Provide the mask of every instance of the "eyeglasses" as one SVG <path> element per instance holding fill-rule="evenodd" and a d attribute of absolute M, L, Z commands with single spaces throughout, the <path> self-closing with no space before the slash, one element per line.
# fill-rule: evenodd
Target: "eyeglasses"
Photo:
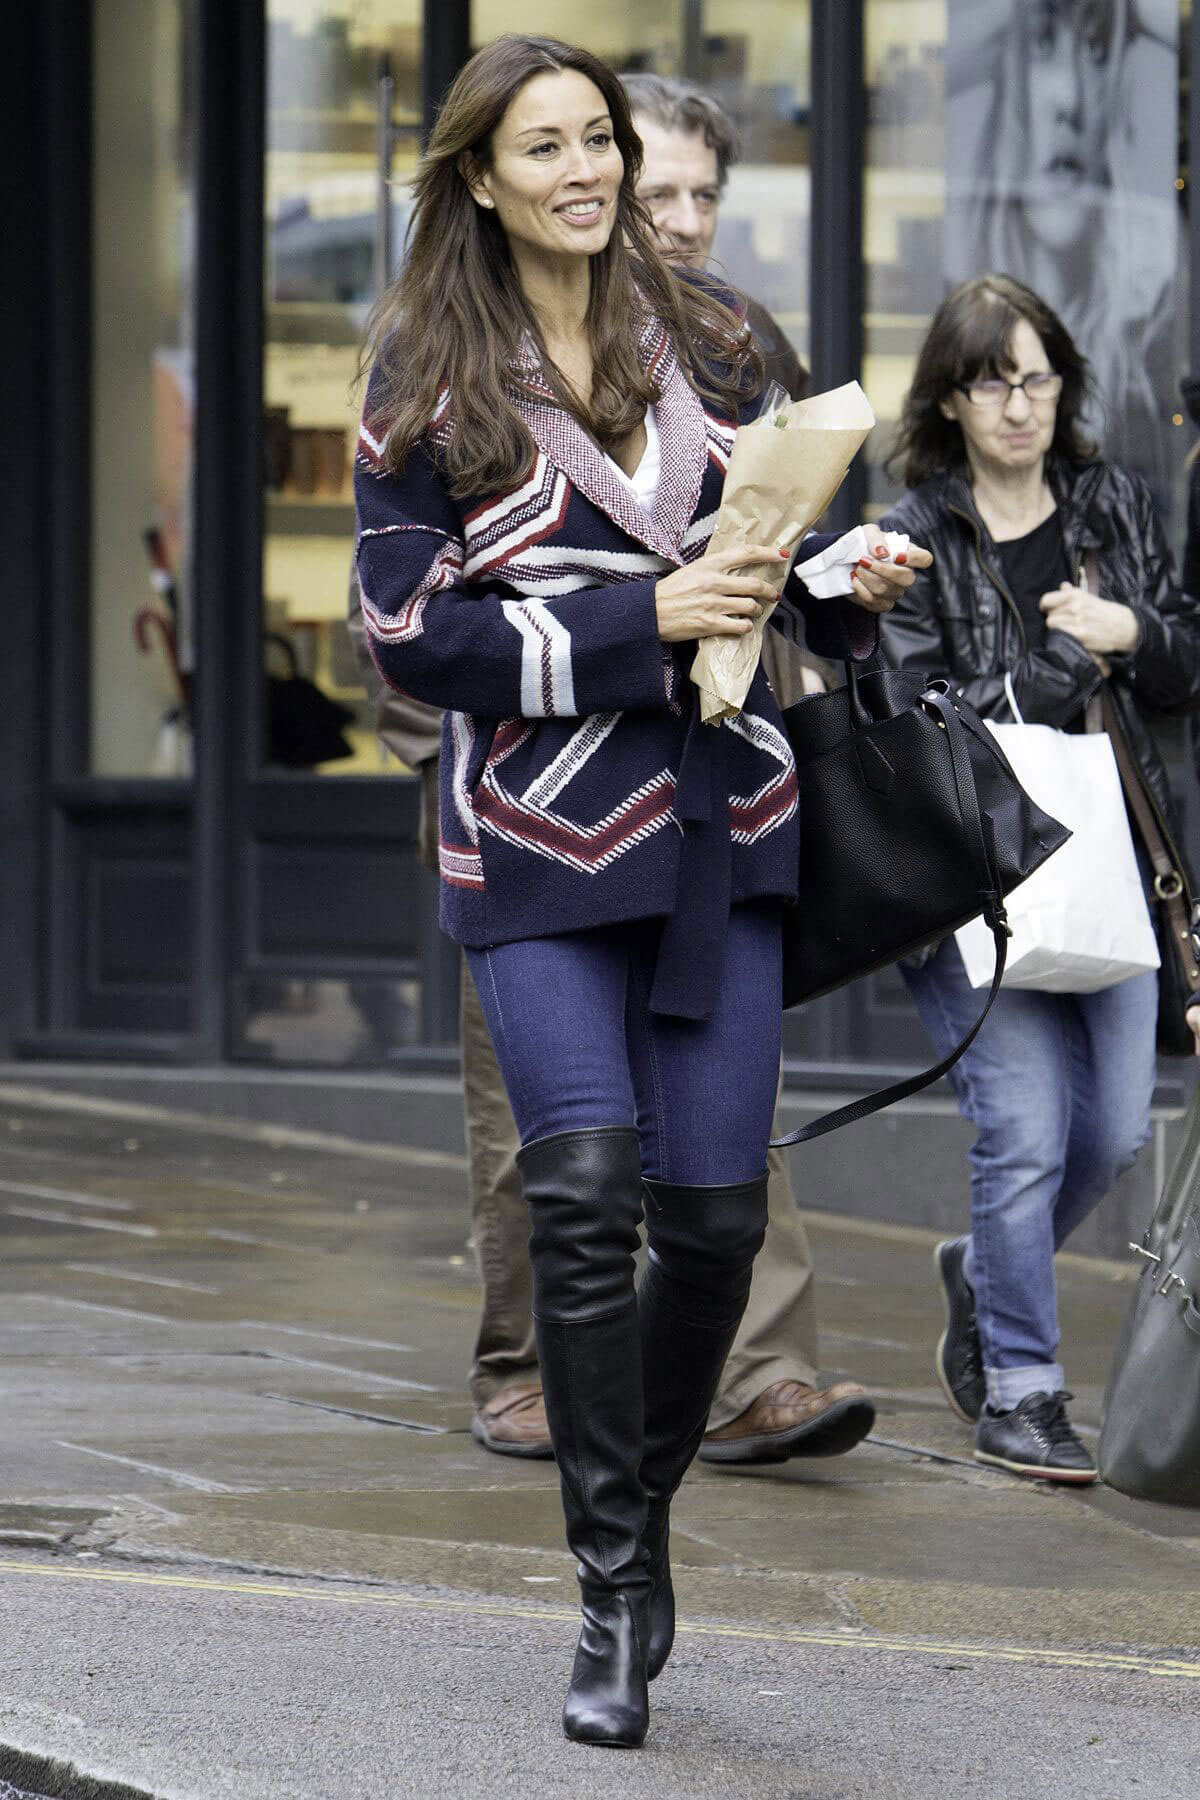
<path fill-rule="evenodd" d="M 982 409 L 1004 409 L 1013 393 L 1021 390 L 1031 405 L 1048 404 L 1057 400 L 1063 389 L 1063 377 L 1058 373 L 1048 371 L 1033 373 L 1017 383 L 1003 378 L 987 378 L 957 385 L 973 405 Z"/>

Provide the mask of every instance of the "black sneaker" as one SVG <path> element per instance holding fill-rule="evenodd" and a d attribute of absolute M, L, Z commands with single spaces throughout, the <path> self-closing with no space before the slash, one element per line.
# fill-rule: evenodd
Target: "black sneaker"
<path fill-rule="evenodd" d="M 943 1240 L 936 1247 L 933 1260 L 943 1288 L 947 1314 L 947 1326 L 938 1343 L 935 1359 L 936 1372 L 951 1408 L 963 1422 L 974 1424 L 981 1417 L 986 1397 L 986 1386 L 973 1292 L 964 1275 L 963 1268 L 967 1239 Z"/>
<path fill-rule="evenodd" d="M 1026 1477 L 1085 1485 L 1097 1479 L 1097 1468 L 1069 1423 L 1064 1402 L 1074 1397 L 1068 1392 L 1041 1392 L 1025 1396 L 1013 1410 L 997 1414 L 985 1409 L 978 1422 L 975 1455 L 976 1460 Z"/>

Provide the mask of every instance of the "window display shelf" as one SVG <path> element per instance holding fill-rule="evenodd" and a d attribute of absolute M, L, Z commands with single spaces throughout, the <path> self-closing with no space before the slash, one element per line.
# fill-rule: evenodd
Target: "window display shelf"
<path fill-rule="evenodd" d="M 334 346 L 357 351 L 368 309 L 368 303 L 349 304 L 300 301 L 273 301 L 267 316 L 267 341 L 283 344 Z"/>
<path fill-rule="evenodd" d="M 266 497 L 266 529 L 272 535 L 325 537 L 343 535 L 348 539 L 353 535 L 355 520 L 354 500 L 348 495 L 344 498 L 268 493 Z"/>

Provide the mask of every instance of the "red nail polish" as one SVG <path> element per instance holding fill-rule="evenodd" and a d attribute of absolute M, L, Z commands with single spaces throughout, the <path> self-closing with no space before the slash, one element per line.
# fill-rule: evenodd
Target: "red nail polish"
<path fill-rule="evenodd" d="M 874 553 L 877 558 L 881 558 L 885 557 L 887 553 L 885 545 L 877 545 L 875 549 Z"/>
<path fill-rule="evenodd" d="M 894 560 L 897 565 L 905 565 L 907 562 L 907 553 L 902 551 L 898 552 Z"/>

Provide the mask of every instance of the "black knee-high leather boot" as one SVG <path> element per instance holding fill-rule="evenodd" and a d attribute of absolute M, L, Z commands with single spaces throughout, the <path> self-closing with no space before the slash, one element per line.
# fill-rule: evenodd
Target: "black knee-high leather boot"
<path fill-rule="evenodd" d="M 674 1640 L 675 1608 L 669 1561 L 669 1503 L 699 1447 L 720 1376 L 748 1300 L 754 1258 L 762 1244 L 767 1220 L 767 1174 L 732 1186 L 689 1187 L 647 1180 L 645 1214 L 649 1257 L 638 1293 L 645 1389 L 645 1446 L 641 1474 L 649 1505 L 645 1537 L 651 1581 L 647 1679 L 653 1681 L 667 1660 Z"/>
<path fill-rule="evenodd" d="M 649 1723 L 645 1665 L 650 1581 L 643 1538 L 647 1506 L 640 1476 L 643 1447 L 643 1400 L 641 1340 L 633 1263 L 643 1202 L 638 1134 L 629 1128 L 605 1128 L 559 1134 L 524 1147 L 518 1158 L 532 1220 L 533 1311 L 548 1424 L 559 1468 L 567 1539 L 578 1560 L 583 1623 L 562 1721 L 566 1736 L 579 1741 L 628 1747 L 641 1745 Z"/>

